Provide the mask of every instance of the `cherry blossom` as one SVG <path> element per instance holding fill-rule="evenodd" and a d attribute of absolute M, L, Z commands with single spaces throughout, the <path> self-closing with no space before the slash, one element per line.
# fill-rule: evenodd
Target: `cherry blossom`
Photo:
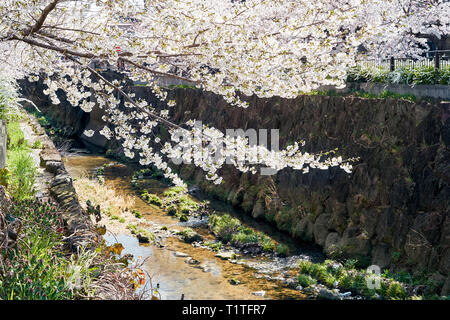
<path fill-rule="evenodd" d="M 158 84 L 161 77 L 172 78 L 220 95 L 233 107 L 248 107 L 242 96 L 272 97 L 277 96 L 290 99 L 325 85 L 340 87 L 345 85 L 346 71 L 362 56 L 382 57 L 407 55 L 418 59 L 426 48 L 426 35 L 440 36 L 449 32 L 449 1 L 427 0 L 249 0 L 243 1 L 209 0 L 101 0 L 82 1 L 66 0 L 3 0 L 0 6 L 0 71 L 2 77 L 27 78 L 34 82 L 42 79 L 47 88 L 43 90 L 55 105 L 61 104 L 59 92 L 64 91 L 68 102 L 86 112 L 92 111 L 95 106 L 104 110 L 107 125 L 99 132 L 108 139 L 114 138 L 121 140 L 126 157 L 138 157 L 141 165 L 155 165 L 177 184 L 183 183 L 167 164 L 172 159 L 180 158 L 203 169 L 208 179 L 220 184 L 219 169 L 228 162 L 241 171 L 255 172 L 262 166 L 272 168 L 275 172 L 287 167 L 306 173 L 312 168 L 322 169 L 337 166 L 350 173 L 354 159 L 344 159 L 336 154 L 336 150 L 315 154 L 302 151 L 303 143 L 298 142 L 280 151 L 270 150 L 262 146 L 250 146 L 245 137 L 229 137 L 214 128 L 207 127 L 195 128 L 192 123 L 176 124 L 171 119 L 172 107 L 178 102 L 167 99 L 167 91 Z M 99 64 L 114 68 L 129 79 L 149 86 L 157 97 L 168 106 L 159 111 L 145 100 L 138 100 L 124 91 L 125 81 L 106 79 L 98 69 Z M 171 129 L 171 141 L 163 141 L 153 133 L 161 124 Z M 91 137 L 95 132 L 88 130 L 83 133 Z"/>

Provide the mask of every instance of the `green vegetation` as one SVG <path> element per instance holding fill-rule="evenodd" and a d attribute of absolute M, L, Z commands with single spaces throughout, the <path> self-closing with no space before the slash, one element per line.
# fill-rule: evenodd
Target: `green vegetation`
<path fill-rule="evenodd" d="M 413 102 L 417 100 L 416 96 L 409 94 L 398 94 L 387 90 L 383 90 L 380 94 L 375 94 L 362 91 L 354 90 L 350 92 L 337 92 L 334 90 L 327 90 L 323 91 L 313 91 L 306 93 L 302 93 L 300 94 L 307 95 L 333 96 L 352 96 L 364 98 L 377 99 L 381 98 L 388 99 L 386 98 L 395 99 L 400 99 L 407 100 Z"/>
<path fill-rule="evenodd" d="M 408 289 L 415 285 L 424 285 L 429 289 L 425 294 L 427 298 L 439 298 L 436 293 L 436 289 L 428 278 L 428 282 L 423 278 L 413 278 L 410 274 L 405 272 L 394 274 L 387 271 L 380 275 L 376 275 L 369 273 L 365 270 L 357 269 L 358 261 L 351 259 L 342 264 L 331 260 L 327 260 L 322 263 L 313 263 L 309 261 L 302 261 L 299 265 L 299 269 L 298 282 L 301 286 L 306 287 L 320 283 L 330 288 L 338 288 L 342 291 L 349 291 L 353 294 L 365 296 L 369 298 L 376 299 L 380 297 L 384 299 L 417 299 L 422 297 L 408 295 Z M 374 283 L 379 281 L 379 286 L 373 289 L 368 287 L 368 283 Z"/>
<path fill-rule="evenodd" d="M 22 241 L 17 249 L 6 250 L 2 247 L 1 256 L 6 262 L 0 265 L 4 269 L 0 273 L 0 298 L 5 299 L 73 299 L 75 292 L 71 289 L 70 278 L 75 269 L 70 265 L 70 261 L 65 258 L 61 238 L 62 225 L 59 217 L 57 208 L 46 203 L 31 201 L 14 201 L 14 205 L 10 207 L 7 217 L 11 222 L 21 221 L 23 225 L 19 235 Z M 83 269 L 85 277 L 95 270 Z"/>
<path fill-rule="evenodd" d="M 4 120 L 8 121 L 12 120 L 16 120 L 18 116 L 18 105 L 17 101 L 18 95 L 18 88 L 16 82 L 8 80 L 9 79 L 0 78 L 0 120 Z"/>
<path fill-rule="evenodd" d="M 4 246 L 0 247 L 0 295 L 0 299 L 32 300 L 30 299 L 43 300 L 73 299 L 96 294 L 91 286 L 92 280 L 100 274 L 104 265 L 97 261 L 101 250 L 88 252 L 82 250 L 76 255 L 66 251 L 62 238 L 63 225 L 59 210 L 55 205 L 35 200 L 18 200 L 12 199 L 10 203 L 5 203 L 6 211 L 5 217 L 16 244 L 12 247 Z"/>
<path fill-rule="evenodd" d="M 217 252 L 221 250 L 223 247 L 223 243 L 220 241 L 209 241 L 204 243 L 204 245 L 208 247 L 213 251 Z"/>
<path fill-rule="evenodd" d="M 41 149 L 42 147 L 42 142 L 39 140 L 35 140 L 31 147 L 34 149 Z"/>
<path fill-rule="evenodd" d="M 153 166 L 151 166 L 151 167 L 138 170 L 134 172 L 133 176 L 133 180 L 136 180 L 140 178 L 151 179 L 155 179 L 170 184 L 171 182 L 172 181 L 164 177 L 164 172 L 160 170 Z M 106 154 L 107 156 L 111 156 L 112 157 L 117 158 L 117 153 L 111 151 L 111 155 Z M 121 161 L 120 159 L 117 160 Z"/>
<path fill-rule="evenodd" d="M 272 239 L 260 232 L 255 231 L 242 225 L 238 219 L 232 217 L 228 214 L 220 215 L 215 214 L 210 216 L 208 223 L 211 230 L 216 236 L 220 240 L 224 243 L 229 243 L 234 246 L 241 248 L 251 244 L 252 245 L 257 245 L 261 247 L 262 251 L 267 252 L 271 252 L 275 250 L 276 244 Z"/>
<path fill-rule="evenodd" d="M 411 85 L 430 84 L 435 84 L 435 70 L 433 66 L 402 66 L 397 68 L 391 72 L 388 68 L 384 67 L 364 66 L 359 65 L 348 70 L 347 79 L 348 82 L 369 82 L 382 83 L 405 84 Z M 439 68 L 438 79 L 437 83 L 444 85 L 450 84 L 450 66 Z"/>
<path fill-rule="evenodd" d="M 34 185 L 35 183 L 35 176 L 37 172 L 34 162 L 30 155 L 29 156 L 30 149 L 22 131 L 17 116 L 13 119 L 9 119 L 7 123 L 7 134 L 8 138 L 7 155 L 7 172 L 4 171 L 4 174 L 9 173 L 7 178 L 8 192 L 17 199 L 27 199 L 33 197 L 35 193 Z"/>
<path fill-rule="evenodd" d="M 141 219 L 143 218 L 143 216 L 140 212 L 136 210 L 132 210 L 132 213 L 136 218 Z"/>
<path fill-rule="evenodd" d="M 184 85 L 169 85 L 168 88 L 173 89 L 183 88 L 184 89 L 188 88 L 191 89 L 199 89 L 195 86 L 191 85 L 187 85 L 183 84 Z"/>
<path fill-rule="evenodd" d="M 141 194 L 142 199 L 147 202 L 151 204 L 153 204 L 157 206 L 162 206 L 162 200 L 155 194 L 149 194 L 147 190 L 143 190 L 143 191 Z"/>
<path fill-rule="evenodd" d="M 133 224 L 128 224 L 126 228 L 130 230 L 131 233 L 137 237 L 140 242 L 149 243 L 147 242 L 154 241 L 155 237 L 155 235 L 147 230 L 140 228 L 137 226 Z"/>
<path fill-rule="evenodd" d="M 290 253 L 289 247 L 283 244 L 278 244 L 276 248 L 276 251 L 279 255 L 284 256 L 288 256 Z"/>
<path fill-rule="evenodd" d="M 309 275 L 305 274 L 299 274 L 297 280 L 298 278 L 298 284 L 303 287 L 306 287 L 317 284 L 317 281 Z"/>
<path fill-rule="evenodd" d="M 168 215 L 175 216 L 177 213 L 177 206 L 175 204 L 171 204 L 173 205 L 170 205 L 166 208 Z"/>
<path fill-rule="evenodd" d="M 174 186 L 176 187 L 171 187 L 168 189 L 163 193 L 164 197 L 174 198 L 180 194 L 188 192 L 186 191 L 188 190 L 184 187 L 180 186 Z"/>
<path fill-rule="evenodd" d="M 183 195 L 178 197 L 175 201 L 176 204 L 177 202 L 178 207 L 178 211 L 182 213 L 187 215 L 199 209 L 199 204 L 196 202 L 190 199 L 188 195 Z"/>
<path fill-rule="evenodd" d="M 61 209 L 55 204 L 34 199 L 34 187 L 37 170 L 33 160 L 29 154 L 31 151 L 30 147 L 39 148 L 42 144 L 38 139 L 32 146 L 28 144 L 20 127 L 20 115 L 17 108 L 11 107 L 14 103 L 14 95 L 5 98 L 5 89 L 0 78 L 0 119 L 7 121 L 7 168 L 0 169 L 0 182 L 6 189 L 0 190 L 0 300 L 52 300 L 91 299 L 95 297 L 97 289 L 106 290 L 112 287 L 121 291 L 118 295 L 136 299 L 135 290 L 138 286 L 131 269 L 127 269 L 128 258 L 119 257 L 123 247 L 119 244 L 108 246 L 91 232 L 87 230 L 90 241 L 85 245 L 94 250 L 87 250 L 83 246 L 75 253 L 71 251 L 72 247 L 64 241 L 64 225 L 61 215 Z M 114 277 L 114 283 L 109 282 Z M 119 276 L 113 275 L 120 272 Z"/>
<path fill-rule="evenodd" d="M 230 242 L 233 235 L 239 232 L 242 226 L 239 220 L 235 218 L 232 218 L 229 214 L 219 215 L 214 214 L 210 216 L 208 223 L 211 230 L 215 236 L 225 243 Z"/>
<path fill-rule="evenodd" d="M 8 186 L 8 190 L 10 194 L 19 199 L 27 199 L 33 197 L 36 191 L 34 187 L 35 181 L 35 177 L 37 170 L 33 160 L 26 150 L 16 150 L 14 151 L 8 152 L 8 168 L 11 173 Z"/>
<path fill-rule="evenodd" d="M 112 285 L 115 289 L 122 290 L 121 295 L 127 294 L 130 298 L 134 298 L 134 288 L 127 289 L 131 283 L 135 284 L 135 278 L 132 274 L 133 270 L 128 268 L 128 257 L 120 257 L 123 247 L 120 243 L 108 247 L 103 240 L 93 240 L 89 243 L 89 247 L 96 250 L 86 250 L 82 247 L 74 254 L 63 240 L 64 225 L 61 216 L 61 211 L 56 204 L 33 199 L 21 200 L 12 198 L 5 201 L 4 194 L 0 200 L 2 207 L 0 214 L 0 300 L 58 300 L 91 299 L 96 297 L 97 289 L 111 289 Z M 7 231 L 9 240 L 4 242 Z M 108 277 L 114 281 L 109 282 Z M 119 276 L 113 275 L 120 272 Z"/>

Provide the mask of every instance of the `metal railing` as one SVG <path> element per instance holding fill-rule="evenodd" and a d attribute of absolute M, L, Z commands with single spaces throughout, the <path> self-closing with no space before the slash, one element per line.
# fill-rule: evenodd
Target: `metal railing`
<path fill-rule="evenodd" d="M 376 67 L 381 67 L 387 69 L 392 72 L 397 68 L 404 67 L 433 67 L 436 75 L 435 79 L 438 81 L 439 70 L 450 67 L 450 50 L 436 50 L 432 51 L 425 52 L 425 56 L 423 59 L 401 58 L 396 58 L 392 57 L 388 59 L 376 60 L 377 59 L 369 60 L 361 60 L 358 64 L 363 66 Z"/>

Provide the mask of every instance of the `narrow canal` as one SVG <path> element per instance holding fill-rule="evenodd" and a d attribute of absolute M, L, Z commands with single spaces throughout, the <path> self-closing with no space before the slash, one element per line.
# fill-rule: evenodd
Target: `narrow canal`
<path fill-rule="evenodd" d="M 296 242 L 267 224 L 258 222 L 245 215 L 235 211 L 229 206 L 219 202 L 211 201 L 211 210 L 220 213 L 226 212 L 239 219 L 243 225 L 264 233 L 276 241 L 289 247 L 290 255 L 286 257 L 274 255 L 255 255 L 238 253 L 238 258 L 225 260 L 216 256 L 217 253 L 199 244 L 188 244 L 181 240 L 177 233 L 189 228 L 202 235 L 205 241 L 214 240 L 214 236 L 209 232 L 204 219 L 192 218 L 185 222 L 180 222 L 178 218 L 170 216 L 160 208 L 148 204 L 141 199 L 132 184 L 134 167 L 120 164 L 102 156 L 86 154 L 69 154 L 64 158 L 65 166 L 73 178 L 81 203 L 87 198 L 96 197 L 97 192 L 89 192 L 78 190 L 84 187 L 88 178 L 93 183 L 97 180 L 95 173 L 97 168 L 104 166 L 104 181 L 102 187 L 114 191 L 116 196 L 128 199 L 128 208 L 120 208 L 128 212 L 140 212 L 144 216 L 140 225 L 154 234 L 158 240 L 158 244 L 143 244 L 125 228 L 127 221 L 121 219 L 104 217 L 103 220 L 109 220 L 105 240 L 110 244 L 118 242 L 124 246 L 123 254 L 130 254 L 144 262 L 143 268 L 151 276 L 147 280 L 151 281 L 152 287 L 159 287 L 158 291 L 162 299 L 180 299 L 183 293 L 185 300 L 212 299 L 305 299 L 305 295 L 296 289 L 297 263 L 303 259 L 319 261 L 324 258 L 319 250 Z M 156 179 L 149 182 L 147 187 L 152 193 L 161 194 L 169 187 Z M 205 200 L 200 194 L 193 200 Z"/>

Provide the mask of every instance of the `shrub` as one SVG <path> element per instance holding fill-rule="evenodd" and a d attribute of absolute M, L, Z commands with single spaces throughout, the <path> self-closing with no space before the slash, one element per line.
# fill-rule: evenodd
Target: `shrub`
<path fill-rule="evenodd" d="M 286 245 L 282 244 L 278 244 L 277 248 L 276 246 L 276 251 L 279 255 L 284 256 L 288 256 L 290 252 L 289 247 Z"/>
<path fill-rule="evenodd" d="M 198 210 L 199 206 L 199 204 L 193 200 L 190 199 L 189 196 L 185 195 L 181 195 L 177 200 L 177 202 L 181 211 L 184 213 L 188 214 L 197 210 Z"/>
<path fill-rule="evenodd" d="M 146 189 L 142 192 L 142 196 L 143 200 L 151 204 L 153 204 L 157 206 L 162 206 L 162 200 L 155 194 L 149 194 Z"/>
<path fill-rule="evenodd" d="M 228 214 L 220 215 L 215 214 L 210 216 L 209 221 L 209 225 L 213 233 L 221 240 L 226 243 L 231 242 L 232 236 L 236 233 L 241 229 L 241 225 L 239 219 L 233 218 Z"/>
<path fill-rule="evenodd" d="M 231 243 L 234 245 L 239 244 L 241 244 L 258 243 L 259 237 L 257 233 L 252 231 L 251 229 L 245 229 L 232 235 Z"/>
<path fill-rule="evenodd" d="M 177 206 L 173 204 L 171 205 L 166 208 L 167 210 L 168 215 L 172 215 L 173 216 L 177 214 Z"/>
<path fill-rule="evenodd" d="M 274 241 L 270 238 L 262 234 L 262 236 L 259 240 L 260 244 L 261 243 L 263 251 L 266 252 L 270 252 L 274 251 L 276 246 Z"/>
<path fill-rule="evenodd" d="M 204 245 L 208 246 L 210 249 L 216 252 L 221 250 L 223 246 L 222 242 L 221 241 L 213 242 L 215 241 L 212 241 L 204 243 Z"/>
<path fill-rule="evenodd" d="M 308 287 L 317 283 L 317 281 L 309 275 L 305 274 L 299 274 L 297 278 L 298 280 L 298 284 L 302 286 L 303 287 Z"/>
<path fill-rule="evenodd" d="M 188 192 L 186 191 L 188 190 L 184 187 L 180 186 L 175 186 L 170 188 L 163 193 L 164 197 L 174 197 L 182 193 Z"/>
<path fill-rule="evenodd" d="M 385 295 L 387 298 L 394 299 L 403 299 L 407 297 L 406 292 L 400 283 L 395 281 L 392 281 L 389 285 L 385 293 Z"/>

